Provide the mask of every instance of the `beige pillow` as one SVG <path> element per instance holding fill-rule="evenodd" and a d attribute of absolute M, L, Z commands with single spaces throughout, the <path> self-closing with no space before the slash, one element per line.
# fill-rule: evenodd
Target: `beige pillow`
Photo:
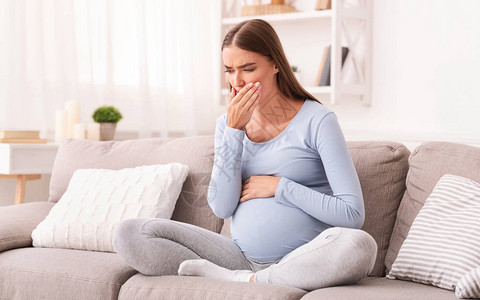
<path fill-rule="evenodd" d="M 459 279 L 472 270 L 480 266 L 480 235 L 477 234 L 480 227 L 480 184 L 468 178 L 448 174 L 441 177 L 414 221 L 406 239 L 401 247 L 398 255 L 387 277 L 391 279 L 395 278 L 428 284 L 450 290 L 454 290 Z"/>
<path fill-rule="evenodd" d="M 32 233 L 33 245 L 37 247 L 49 247 L 114 252 L 112 241 L 114 229 L 120 221 L 131 218 L 152 217 L 170 219 L 188 172 L 188 166 L 177 163 L 171 163 L 163 165 L 144 166 L 119 170 L 95 169 L 79 169 L 73 175 L 66 191 L 44 220 L 37 227 Z"/>

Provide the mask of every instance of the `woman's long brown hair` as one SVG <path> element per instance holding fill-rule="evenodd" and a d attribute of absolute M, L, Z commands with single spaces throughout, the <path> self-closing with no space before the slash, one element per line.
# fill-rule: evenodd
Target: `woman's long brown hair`
<path fill-rule="evenodd" d="M 259 19 L 252 19 L 240 23 L 234 26 L 226 35 L 222 44 L 222 52 L 225 47 L 233 45 L 238 47 L 244 50 L 254 52 L 269 58 L 279 70 L 276 79 L 278 88 L 282 95 L 289 98 L 300 99 L 310 99 L 322 103 L 304 89 L 297 80 L 292 70 L 284 52 L 282 45 L 278 36 L 272 26 L 266 21 Z"/>

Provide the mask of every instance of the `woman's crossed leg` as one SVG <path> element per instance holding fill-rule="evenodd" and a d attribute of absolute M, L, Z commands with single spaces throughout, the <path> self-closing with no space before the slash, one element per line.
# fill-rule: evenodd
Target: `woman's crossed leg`
<path fill-rule="evenodd" d="M 238 246 L 229 238 L 194 225 L 165 219 L 146 219 L 138 218 L 125 220 L 119 224 L 114 233 L 113 242 L 114 248 L 126 263 L 141 273 L 147 275 L 177 275 L 179 266 L 184 261 L 194 259 L 205 259 L 214 263 L 219 266 L 232 270 L 250 269 L 248 262 Z"/>
<path fill-rule="evenodd" d="M 372 270 L 376 259 L 377 247 L 375 240 L 367 233 L 361 230 L 337 227 L 333 227 L 324 231 L 310 242 L 296 249 L 285 256 L 277 263 L 255 273 L 249 271 L 241 276 L 236 276 L 235 271 L 231 271 L 204 260 L 187 260 L 181 266 L 190 266 L 190 273 L 180 275 L 192 275 L 219 278 L 217 274 L 223 274 L 225 280 L 246 281 L 291 286 L 307 290 L 313 290 L 330 286 L 352 284 L 367 276 Z"/>

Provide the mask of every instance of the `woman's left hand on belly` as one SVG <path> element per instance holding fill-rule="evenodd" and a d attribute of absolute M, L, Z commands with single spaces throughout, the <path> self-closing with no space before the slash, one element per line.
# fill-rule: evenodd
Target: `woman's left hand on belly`
<path fill-rule="evenodd" d="M 271 197 L 275 195 L 276 189 L 281 178 L 282 177 L 268 176 L 251 176 L 243 183 L 241 196 L 239 201 L 240 203 L 256 198 L 266 198 Z"/>

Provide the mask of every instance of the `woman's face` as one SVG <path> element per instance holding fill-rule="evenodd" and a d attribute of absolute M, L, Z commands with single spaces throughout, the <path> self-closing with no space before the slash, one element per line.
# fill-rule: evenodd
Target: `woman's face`
<path fill-rule="evenodd" d="M 235 46 L 224 47 L 222 54 L 227 80 L 236 91 L 238 93 L 242 87 L 249 83 L 253 83 L 260 82 L 262 87 L 262 95 L 270 94 L 273 91 L 277 89 L 275 75 L 278 71 L 275 65 L 266 57 L 257 53 L 241 49 Z"/>

